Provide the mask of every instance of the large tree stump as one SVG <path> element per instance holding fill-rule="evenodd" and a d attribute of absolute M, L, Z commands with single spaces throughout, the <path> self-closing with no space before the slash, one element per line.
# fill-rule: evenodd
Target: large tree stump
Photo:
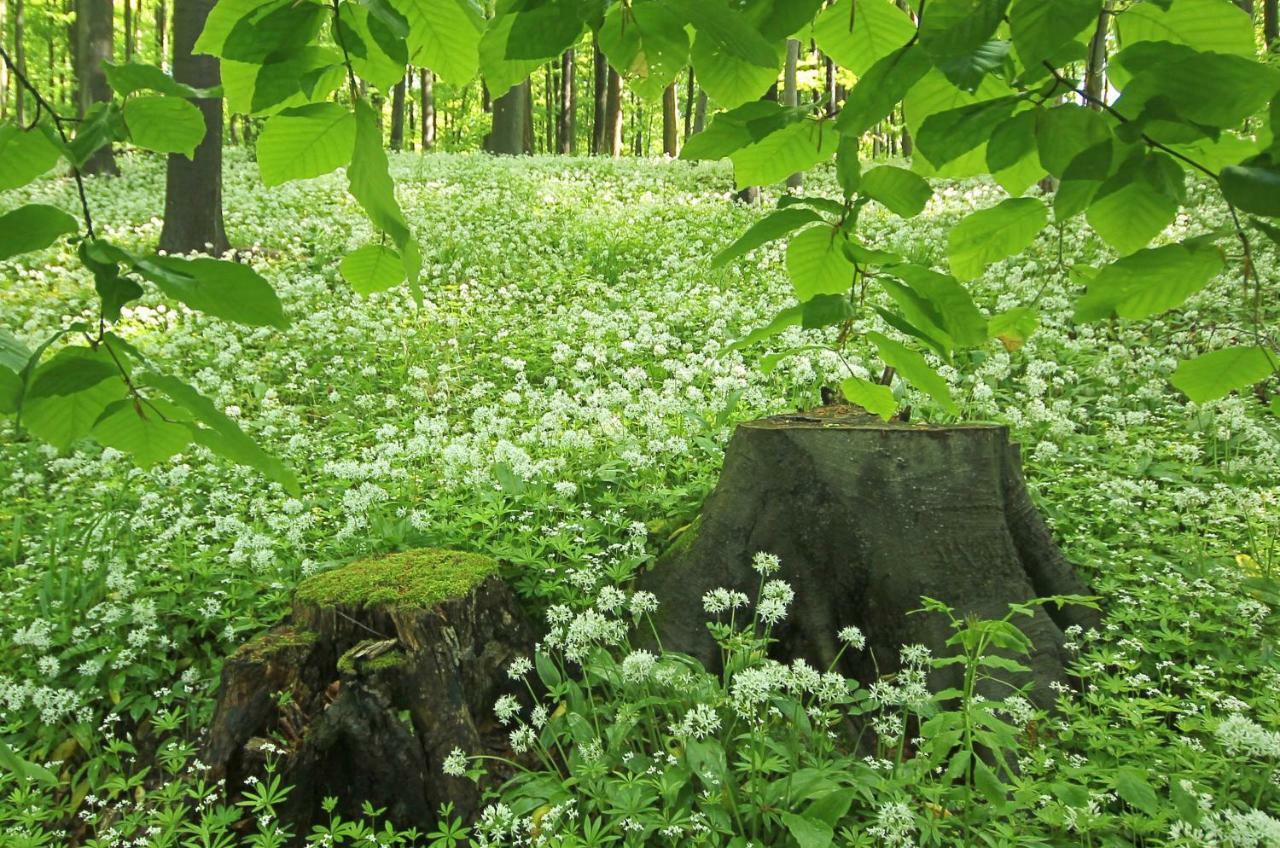
<path fill-rule="evenodd" d="M 439 804 L 452 801 L 458 814 L 468 818 L 478 810 L 479 790 L 470 780 L 446 777 L 441 763 L 456 746 L 469 753 L 505 751 L 505 735 L 493 718 L 493 702 L 514 686 L 504 669 L 515 657 L 532 653 L 534 633 L 515 597 L 488 557 L 450 551 L 419 550 L 360 561 L 304 580 L 296 592 L 291 619 L 242 646 L 224 665 L 219 698 L 204 757 L 216 779 L 226 777 L 229 792 L 235 793 L 250 777 L 260 776 L 265 756 L 278 756 L 284 777 L 294 787 L 281 814 L 301 834 L 319 817 L 324 797 L 337 796 L 339 813 L 347 818 L 359 816 L 361 803 L 368 801 L 399 827 L 431 828 Z"/>
<path fill-rule="evenodd" d="M 1047 595 L 1088 594 L 1085 586 L 1058 549 L 1028 495 L 1020 470 L 1020 455 L 1004 427 L 993 425 L 922 426 L 883 421 L 846 405 L 740 424 L 727 448 L 722 473 L 695 526 L 640 581 L 660 598 L 659 631 L 664 647 L 689 652 L 713 669 L 720 656 L 705 626 L 702 594 L 721 585 L 754 596 L 760 578 L 751 568 L 752 557 L 761 550 L 779 556 L 783 567 L 778 576 L 794 586 L 797 601 L 785 623 L 775 630 L 778 658 L 804 658 L 825 669 L 839 651 L 838 630 L 856 624 L 868 638 L 867 651 L 845 653 L 842 670 L 866 682 L 897 667 L 900 646 L 920 642 L 942 656 L 950 631 L 941 615 L 907 614 L 920 608 L 922 595 L 939 599 L 963 614 L 1002 618 L 1009 604 Z M 1083 606 L 1038 609 L 1034 617 L 1015 620 L 1035 644 L 1029 662 L 1034 698 L 1043 705 L 1053 702 L 1049 682 L 1064 680 L 1063 629 L 1072 624 L 1094 625 L 1097 614 Z M 935 687 L 956 685 L 955 667 L 933 676 Z"/>

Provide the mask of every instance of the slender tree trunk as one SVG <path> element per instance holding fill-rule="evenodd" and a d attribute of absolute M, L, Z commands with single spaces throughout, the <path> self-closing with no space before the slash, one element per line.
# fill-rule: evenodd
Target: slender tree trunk
<path fill-rule="evenodd" d="M 223 222 L 222 193 L 222 146 L 223 102 L 221 97 L 199 99 L 195 101 L 204 117 L 207 132 L 190 161 L 179 153 L 168 156 L 164 225 L 160 239 L 160 248 L 175 253 L 206 251 L 219 255 L 230 249 Z M 176 80 L 202 89 L 220 85 L 219 61 L 211 56 L 193 56 L 192 49 L 216 0 L 174 0 L 173 74 Z"/>
<path fill-rule="evenodd" d="M 534 131 L 532 86 L 531 77 L 523 83 L 524 110 L 523 115 L 524 120 L 523 135 L 523 153 L 532 155 L 534 147 Z"/>
<path fill-rule="evenodd" d="M 907 126 L 905 112 L 905 107 L 900 107 L 899 112 L 901 124 L 901 130 L 900 147 L 903 157 L 910 158 L 913 153 L 913 139 Z"/>
<path fill-rule="evenodd" d="M 401 150 L 404 144 L 405 103 L 406 99 L 406 80 L 402 77 L 393 88 L 392 96 L 390 138 L 390 149 L 397 151 Z"/>
<path fill-rule="evenodd" d="M 123 0 L 124 52 L 124 57 L 126 62 L 132 61 L 133 55 L 134 28 L 133 7 L 133 0 Z"/>
<path fill-rule="evenodd" d="M 1280 12 L 1278 0 L 1264 0 L 1263 14 L 1264 18 L 1264 36 L 1266 45 L 1269 49 L 1280 36 Z"/>
<path fill-rule="evenodd" d="M 591 155 L 602 155 L 606 149 L 607 129 L 607 105 L 608 71 L 607 60 L 599 46 L 597 38 L 593 36 L 593 93 L 592 132 L 590 149 Z"/>
<path fill-rule="evenodd" d="M 9 86 L 9 72 L 8 65 L 0 60 L 0 120 L 7 118 L 8 112 Z M 7 0 L 0 0 L 0 46 L 4 45 L 4 35 L 8 30 L 8 17 Z"/>
<path fill-rule="evenodd" d="M 25 0 L 14 0 L 13 9 L 14 21 L 13 25 L 14 37 L 14 62 L 19 73 L 26 74 L 25 15 Z M 26 93 L 22 87 L 15 82 L 14 89 L 16 94 L 14 112 L 16 121 L 21 125 L 25 120 L 25 109 Z"/>
<path fill-rule="evenodd" d="M 557 62 L 547 62 L 544 67 L 544 85 L 543 108 L 545 120 L 543 142 L 547 153 L 554 152 L 558 147 L 558 126 L 556 101 L 558 97 L 559 87 L 556 77 L 557 69 Z"/>
<path fill-rule="evenodd" d="M 155 29 L 156 63 L 160 67 L 164 68 L 168 55 L 168 31 L 167 4 L 166 0 L 158 0 L 155 12 Z"/>
<path fill-rule="evenodd" d="M 783 102 L 787 107 L 795 108 L 799 106 L 798 93 L 797 68 L 801 45 L 798 39 L 788 39 L 784 72 Z M 803 174 L 795 173 L 788 177 L 786 183 L 789 188 L 800 188 L 803 184 Z"/>
<path fill-rule="evenodd" d="M 617 71 L 609 66 L 607 76 L 607 93 L 605 111 L 605 148 L 610 156 L 616 158 L 621 156 L 623 148 L 623 120 L 621 78 Z"/>
<path fill-rule="evenodd" d="M 699 89 L 695 109 L 692 133 L 696 134 L 703 131 L 706 125 L 706 117 L 708 106 L 708 97 L 704 89 Z"/>
<path fill-rule="evenodd" d="M 691 65 L 687 70 L 687 80 L 683 119 L 683 136 L 686 141 L 691 134 L 694 110 L 696 98 L 696 84 L 695 71 Z"/>
<path fill-rule="evenodd" d="M 436 117 L 434 91 L 434 75 L 432 71 L 423 69 L 420 73 L 421 107 L 421 148 L 423 152 L 434 148 L 436 137 Z"/>
<path fill-rule="evenodd" d="M 663 99 L 663 154 L 674 159 L 679 156 L 681 136 L 679 118 L 677 84 L 673 82 L 664 90 Z"/>
<path fill-rule="evenodd" d="M 1091 101 L 1089 105 L 1094 109 L 1100 111 L 1105 97 L 1107 56 L 1107 38 L 1111 17 L 1112 2 L 1108 0 L 1100 13 L 1093 37 L 1090 42 L 1085 77 L 1085 90 Z"/>
<path fill-rule="evenodd" d="M 560 106 L 557 131 L 558 152 L 563 155 L 569 155 L 575 153 L 576 143 L 576 75 L 575 50 L 571 48 L 561 56 L 560 69 Z"/>
<path fill-rule="evenodd" d="M 525 124 L 526 90 L 524 84 L 517 84 L 502 95 L 492 100 L 492 126 L 487 148 L 491 154 L 518 155 L 524 152 L 524 130 Z"/>
<path fill-rule="evenodd" d="M 825 79 L 826 101 L 826 113 L 828 117 L 836 115 L 837 103 L 837 85 L 836 80 L 835 65 L 833 61 L 830 57 L 825 57 Z"/>
<path fill-rule="evenodd" d="M 79 113 L 82 117 L 97 103 L 111 100 L 112 94 L 102 64 L 113 59 L 113 38 L 114 28 L 112 0 L 77 0 L 76 23 L 77 27 L 79 68 L 77 74 L 80 88 Z M 119 175 L 111 144 L 106 144 L 92 155 L 81 170 L 86 174 Z"/>

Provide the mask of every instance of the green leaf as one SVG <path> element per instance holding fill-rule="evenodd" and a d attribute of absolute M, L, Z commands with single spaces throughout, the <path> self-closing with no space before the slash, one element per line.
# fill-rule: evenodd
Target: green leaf
<path fill-rule="evenodd" d="M 1112 140 L 1112 135 L 1105 118 L 1098 112 L 1088 108 L 1071 104 L 1065 104 L 1046 110 L 1036 109 L 1036 137 L 1041 163 L 1050 174 L 1062 178 L 1067 168 L 1075 158 L 1085 151 Z"/>
<path fill-rule="evenodd" d="M 859 189 L 861 194 L 879 202 L 893 213 L 905 218 L 910 218 L 922 212 L 933 192 L 927 181 L 915 173 L 893 166 L 879 166 L 863 173 Z"/>
<path fill-rule="evenodd" d="M 1054 56 L 1062 47 L 1075 40 L 1088 28 L 1096 26 L 1102 7 L 1102 0 L 1015 0 L 1008 14 L 1013 43 L 1022 67 L 1031 69 Z"/>
<path fill-rule="evenodd" d="M 909 92 L 903 104 L 908 129 L 915 137 L 920 133 L 924 121 L 935 114 L 986 101 L 995 100 L 1013 93 L 1009 86 L 994 75 L 987 75 L 973 92 L 956 87 L 939 69 L 933 68 Z M 949 164 L 939 167 L 930 162 L 925 154 L 917 148 L 912 158 L 912 169 L 924 176 L 962 177 L 986 173 L 985 160 L 985 145 L 980 145 Z"/>
<path fill-rule="evenodd" d="M 609 64 L 623 75 L 637 95 L 648 100 L 656 100 L 689 62 L 690 40 L 682 20 L 663 5 L 656 3 L 636 3 L 629 8 L 621 4 L 611 6 L 598 33 L 600 47 L 608 58 Z"/>
<path fill-rule="evenodd" d="M 228 320 L 252 326 L 271 326 L 282 329 L 289 325 L 281 304 L 270 284 L 249 266 L 231 261 L 208 258 L 157 257 L 139 259 L 136 269 L 154 283 L 167 295 L 180 301 L 192 309 Z"/>
<path fill-rule="evenodd" d="M 777 71 L 778 51 L 743 15 L 733 10 L 722 0 L 660 0 L 665 6 L 693 25 L 697 32 L 697 36 L 714 49 L 746 63 Z"/>
<path fill-rule="evenodd" d="M 125 260 L 131 267 L 135 259 L 104 241 L 85 239 L 79 244 L 77 253 L 84 264 L 94 275 L 95 288 L 101 300 L 103 317 L 111 321 L 119 320 L 123 305 L 142 296 L 143 290 L 137 282 L 121 274 L 120 263 Z"/>
<path fill-rule="evenodd" d="M 1031 245 L 1048 222 L 1048 212 L 1043 202 L 1034 198 L 1015 198 L 1005 200 L 995 206 L 972 213 L 951 229 L 948 238 L 948 251 L 951 270 L 961 280 L 973 279 L 981 274 L 989 264 L 1016 255 Z"/>
<path fill-rule="evenodd" d="M 1134 76 L 1112 108 L 1133 121 L 1148 111 L 1162 117 L 1170 111 L 1180 120 L 1210 127 L 1232 128 L 1261 111 L 1280 87 L 1280 70 L 1239 56 L 1170 50 L 1159 57 L 1165 61 L 1153 61 Z M 1125 52 L 1149 46 L 1144 43 Z"/>
<path fill-rule="evenodd" d="M 479 48 L 484 27 L 483 12 L 473 0 L 391 0 L 391 5 L 398 10 L 408 24 L 409 30 L 407 38 L 410 64 L 431 69 L 445 81 L 456 86 L 464 85 L 476 76 L 479 65 Z"/>
<path fill-rule="evenodd" d="M 1202 403 L 1223 397 L 1235 390 L 1251 386 L 1271 376 L 1280 366 L 1280 360 L 1273 352 L 1261 347 L 1231 347 L 1204 354 L 1193 359 L 1180 361 L 1171 378 L 1171 383 L 1195 403 Z"/>
<path fill-rule="evenodd" d="M 257 142 L 257 158 L 263 183 L 269 186 L 279 185 L 290 180 L 311 178 L 328 173 L 351 162 L 356 136 L 356 122 L 354 113 L 337 103 L 319 103 L 284 111 L 268 119 Z"/>
<path fill-rule="evenodd" d="M 368 244 L 353 251 L 344 257 L 339 268 L 341 274 L 356 292 L 364 295 L 392 288 L 405 280 L 405 272 L 401 257 L 392 247 L 380 244 Z"/>
<path fill-rule="evenodd" d="M 408 53 L 404 35 L 397 36 L 383 18 L 373 14 L 365 6 L 346 1 L 340 7 L 339 23 L 343 43 L 356 75 L 382 91 L 390 91 L 394 85 L 405 77 Z M 399 22 L 407 35 L 407 25 L 397 12 L 386 6 L 385 10 L 391 19 Z"/>
<path fill-rule="evenodd" d="M 61 235 L 77 232 L 78 224 L 76 219 L 57 207 L 39 204 L 27 204 L 0 216 L 0 261 L 16 255 L 42 249 L 54 243 Z"/>
<path fill-rule="evenodd" d="M 394 184 L 389 173 L 389 167 L 375 113 L 368 104 L 361 100 L 356 103 L 356 132 L 352 162 L 347 171 L 350 193 L 363 208 L 376 228 L 389 234 L 399 246 L 411 236 L 394 192 Z"/>
<path fill-rule="evenodd" d="M 795 839 L 800 848 L 829 848 L 834 838 L 834 830 L 826 822 L 789 812 L 782 812 L 781 818 L 791 836 Z"/>
<path fill-rule="evenodd" d="M 820 294 L 841 294 L 850 290 L 853 281 L 854 265 L 846 256 L 842 248 L 843 237 L 838 229 L 825 225 L 817 225 L 805 229 L 791 239 L 787 249 L 786 260 L 787 269 L 798 300 L 802 302 Z"/>
<path fill-rule="evenodd" d="M 0 124 L 0 192 L 25 185 L 48 171 L 60 159 L 61 151 L 39 128 L 25 131 L 13 124 Z"/>
<path fill-rule="evenodd" d="M 1046 173 L 1038 160 L 1035 132 L 1036 119 L 1034 111 L 1028 110 L 1016 114 L 997 125 L 991 135 L 986 148 L 986 160 L 989 171 L 998 184 L 1014 197 L 1020 196 Z"/>
<path fill-rule="evenodd" d="M 153 65 L 136 62 L 117 64 L 106 62 L 103 66 L 109 85 L 119 96 L 126 97 L 142 90 L 156 91 L 160 94 L 182 98 L 200 98 L 218 96 L 219 88 L 207 89 L 197 88 L 178 82 L 160 68 Z"/>
<path fill-rule="evenodd" d="M 96 151 L 116 140 L 122 140 L 127 134 L 118 105 L 114 101 L 97 103 L 88 110 L 76 126 L 75 136 L 67 146 L 65 151 L 68 159 L 77 167 L 82 167 Z"/>
<path fill-rule="evenodd" d="M 820 221 L 822 217 L 813 210 L 799 207 L 788 207 L 771 213 L 753 224 L 744 234 L 731 244 L 717 253 L 711 260 L 712 267 L 722 267 L 731 261 L 765 244 L 783 237 L 807 224 Z"/>
<path fill-rule="evenodd" d="M 767 185 L 781 181 L 791 174 L 804 172 L 833 156 L 839 142 L 839 135 L 820 121 L 805 119 L 791 124 L 766 136 L 759 141 L 735 151 L 730 157 L 734 164 L 735 180 L 739 188 L 756 185 Z"/>
<path fill-rule="evenodd" d="M 859 138 L 842 134 L 837 149 L 837 160 L 836 171 L 837 181 L 841 188 L 846 202 L 856 193 L 861 181 L 861 164 L 859 160 Z"/>
<path fill-rule="evenodd" d="M 100 443 L 129 454 L 139 466 L 147 468 L 178 453 L 191 442 L 191 432 L 187 427 L 163 414 L 165 410 L 154 401 L 143 403 L 130 397 L 113 403 L 107 407 L 92 428 L 91 435 Z"/>
<path fill-rule="evenodd" d="M 1100 320 L 1114 314 L 1131 319 L 1145 318 L 1180 305 L 1192 294 L 1201 289 L 1223 269 L 1225 262 L 1221 250 L 1207 240 L 1192 239 L 1185 242 L 1138 251 L 1103 268 L 1088 284 L 1088 291 L 1077 303 L 1075 315 L 1077 321 Z"/>
<path fill-rule="evenodd" d="M 963 106 L 931 115 L 924 120 L 915 139 L 920 150 L 936 168 L 949 163 L 986 142 L 990 137 L 995 126 L 1009 117 L 1019 102 L 1013 95 Z"/>
<path fill-rule="evenodd" d="M 1163 153 L 1143 153 L 1125 162 L 1115 174 L 1101 185 L 1088 208 L 1087 220 L 1096 232 L 1120 254 L 1125 255 L 1144 247 L 1174 221 L 1184 190 L 1185 173 L 1173 160 Z"/>
<path fill-rule="evenodd" d="M 864 133 L 889 115 L 907 93 L 927 72 L 931 65 L 929 58 L 918 45 L 910 44 L 879 59 L 860 77 L 844 103 L 836 119 L 837 129 L 843 134 L 856 137 Z"/>
<path fill-rule="evenodd" d="M 192 387 L 172 376 L 149 372 L 141 378 L 141 384 L 161 390 L 170 400 L 190 413 L 204 428 L 189 427 L 193 439 L 219 455 L 238 464 L 256 469 L 270 479 L 280 483 L 289 493 L 296 496 L 300 491 L 295 474 L 276 457 L 268 453 L 242 431 L 238 425 Z"/>
<path fill-rule="evenodd" d="M 766 325 L 756 329 L 722 349 L 721 356 L 744 349 L 780 333 L 789 327 L 801 325 L 803 318 L 803 305 L 798 305 L 782 310 Z"/>
<path fill-rule="evenodd" d="M 988 339 L 987 320 L 977 308 L 968 292 L 961 283 L 952 277 L 915 264 L 905 263 L 884 268 L 885 273 L 891 274 L 904 282 L 920 297 L 929 304 L 942 327 L 959 347 L 973 347 L 983 345 Z"/>
<path fill-rule="evenodd" d="M 1006 802 L 1007 789 L 988 765 L 979 758 L 974 758 L 973 763 L 974 785 L 987 801 L 994 805 L 1002 805 Z"/>
<path fill-rule="evenodd" d="M 1150 815 L 1155 815 L 1159 809 L 1159 802 L 1154 791 L 1143 772 L 1135 768 L 1122 766 L 1117 769 L 1113 778 L 1113 784 L 1118 795 L 1131 806 Z"/>
<path fill-rule="evenodd" d="M 181 153 L 189 159 L 193 158 L 195 150 L 203 139 L 206 131 L 204 116 L 198 108 L 186 99 L 167 96 L 142 96 L 129 98 L 124 104 L 124 118 L 130 134 L 131 141 L 138 146 L 161 153 Z"/>
<path fill-rule="evenodd" d="M 820 49 L 840 67 L 847 68 L 860 77 L 865 74 L 880 60 L 903 47 L 915 34 L 915 28 L 906 14 L 889 0 L 855 0 L 839 0 L 818 16 L 813 29 L 814 38 Z"/>
<path fill-rule="evenodd" d="M 0 327 L 0 367 L 19 373 L 26 367 L 31 357 L 32 353 L 14 334 L 4 327 Z"/>
<path fill-rule="evenodd" d="M 749 62 L 732 53 L 721 50 L 713 39 L 698 32 L 694 38 L 690 55 L 699 84 L 713 101 L 723 107 L 732 109 L 759 99 L 777 79 L 785 57 L 781 49 L 777 52 L 776 61 L 770 68 Z"/>
<path fill-rule="evenodd" d="M 1253 25 L 1248 15 L 1230 0 L 1177 0 L 1168 4 L 1156 2 L 1137 3 L 1127 8 L 1116 19 L 1119 44 L 1125 48 L 1140 41 L 1161 41 L 1184 44 L 1201 51 L 1236 55 L 1252 58 L 1257 50 Z"/>
<path fill-rule="evenodd" d="M 742 148 L 755 143 L 798 119 L 799 115 L 775 102 L 755 100 L 716 115 L 705 130 L 691 137 L 681 152 L 681 158 L 690 160 L 717 159 L 729 156 Z"/>
<path fill-rule="evenodd" d="M 275 57 L 265 65 L 221 60 L 220 67 L 227 109 L 235 113 L 269 115 L 287 108 L 324 100 L 343 83 L 345 76 L 341 53 L 328 47 L 310 46 Z"/>
<path fill-rule="evenodd" d="M 933 0 L 922 20 L 920 28 L 920 43 L 937 63 L 971 54 L 993 38 L 1010 0 Z"/>
<path fill-rule="evenodd" d="M 26 397 L 22 404 L 22 422 L 31 433 L 60 449 L 66 449 L 76 440 L 86 435 L 108 405 L 126 396 L 127 389 L 116 368 L 109 361 L 104 352 L 81 347 L 68 347 L 62 349 L 49 360 L 35 368 L 31 376 Z"/>
<path fill-rule="evenodd" d="M 945 381 L 927 362 L 921 354 L 878 332 L 871 332 L 866 335 L 876 346 L 882 360 L 896 371 L 905 382 L 929 395 L 944 410 L 953 414 L 958 411 Z"/>
<path fill-rule="evenodd" d="M 0 767 L 10 774 L 24 780 L 50 788 L 57 787 L 61 782 L 57 775 L 42 766 L 22 758 L 5 743 L 0 740 Z"/>
<path fill-rule="evenodd" d="M 890 388 L 861 378 L 851 377 L 841 382 L 841 390 L 845 398 L 851 403 L 857 405 L 887 421 L 898 409 L 897 403 Z"/>
<path fill-rule="evenodd" d="M 823 294 L 809 299 L 802 304 L 802 317 L 801 326 L 806 329 L 816 329 L 841 323 L 854 316 L 855 312 L 847 294 Z"/>
<path fill-rule="evenodd" d="M 1249 162 L 1224 168 L 1219 175 L 1219 183 L 1227 200 L 1241 210 L 1254 214 L 1272 217 L 1280 217 L 1280 167 L 1268 159 L 1260 157 Z"/>
<path fill-rule="evenodd" d="M 221 45 L 218 55 L 223 59 L 253 63 L 265 63 L 270 58 L 304 47 L 313 41 L 331 12 L 326 6 L 306 0 L 268 0 L 234 22 Z"/>
<path fill-rule="evenodd" d="M 1000 340 L 1006 350 L 1013 351 L 1022 347 L 1039 326 L 1039 319 L 1034 310 L 1028 307 L 1014 307 L 992 316 L 988 324 L 988 332 L 989 336 Z"/>

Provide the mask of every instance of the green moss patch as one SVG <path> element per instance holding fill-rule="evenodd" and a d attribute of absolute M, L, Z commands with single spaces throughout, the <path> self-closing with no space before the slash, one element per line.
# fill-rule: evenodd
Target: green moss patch
<path fill-rule="evenodd" d="M 290 626 L 283 626 L 261 633 L 239 647 L 234 654 L 238 658 L 259 661 L 265 660 L 281 652 L 296 648 L 307 648 L 314 644 L 318 638 L 318 634 L 308 630 Z"/>
<path fill-rule="evenodd" d="M 464 595 L 488 576 L 498 572 L 498 564 L 492 558 L 477 554 L 441 549 L 419 549 L 355 561 L 343 567 L 308 578 L 297 587 L 297 601 L 318 606 L 387 606 L 399 608 L 428 607 L 447 599 Z"/>

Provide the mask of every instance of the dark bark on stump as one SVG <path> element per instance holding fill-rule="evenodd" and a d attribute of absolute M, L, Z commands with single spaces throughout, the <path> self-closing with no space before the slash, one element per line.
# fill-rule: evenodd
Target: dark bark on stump
<path fill-rule="evenodd" d="M 386 818 L 398 826 L 430 829 L 440 804 L 453 801 L 457 814 L 469 819 L 479 811 L 480 792 L 472 781 L 444 776 L 440 766 L 455 746 L 468 753 L 506 751 L 505 731 L 495 721 L 492 704 L 502 694 L 517 691 L 504 669 L 516 656 L 532 656 L 534 632 L 508 585 L 492 574 L 465 594 L 426 607 L 381 605 L 317 604 L 296 600 L 291 620 L 242 646 L 224 665 L 218 703 L 204 755 L 214 779 L 226 777 L 229 793 L 238 792 L 247 778 L 260 772 L 268 741 L 286 751 L 279 755 L 285 780 L 294 786 L 280 817 L 302 834 L 321 816 L 322 799 L 337 795 L 343 818 L 357 817 L 363 801 L 387 809 Z M 291 696 L 282 707 L 277 692 Z"/>
<path fill-rule="evenodd" d="M 640 583 L 660 597 L 659 631 L 665 648 L 688 652 L 715 669 L 719 654 L 706 629 L 702 594 L 720 586 L 755 595 L 759 577 L 751 568 L 752 556 L 761 550 L 781 557 L 780 577 L 792 583 L 797 599 L 783 626 L 775 629 L 779 659 L 803 657 L 821 669 L 830 665 L 839 650 L 837 631 L 856 624 L 868 638 L 868 650 L 842 659 L 843 671 L 868 683 L 876 673 L 896 670 L 900 646 L 922 642 L 938 656 L 951 653 L 944 644 L 951 632 L 941 616 L 908 613 L 919 608 L 922 595 L 938 599 L 966 614 L 997 618 L 1007 614 L 1007 604 L 1053 594 L 1087 594 L 1086 587 L 1057 548 L 1028 495 L 1021 473 L 1019 455 L 1004 427 L 989 425 L 934 427 L 882 422 L 846 406 L 740 424 L 729 445 L 720 481 L 704 506 L 692 540 L 678 543 Z M 1034 643 L 1033 655 L 1024 662 L 1034 670 L 1014 683 L 1034 682 L 1033 697 L 1045 706 L 1054 700 L 1049 683 L 1065 679 L 1064 629 L 1073 624 L 1094 626 L 1097 615 L 1082 606 L 1039 608 L 1034 617 L 1015 620 Z M 931 681 L 939 688 L 955 685 L 952 667 Z"/>

